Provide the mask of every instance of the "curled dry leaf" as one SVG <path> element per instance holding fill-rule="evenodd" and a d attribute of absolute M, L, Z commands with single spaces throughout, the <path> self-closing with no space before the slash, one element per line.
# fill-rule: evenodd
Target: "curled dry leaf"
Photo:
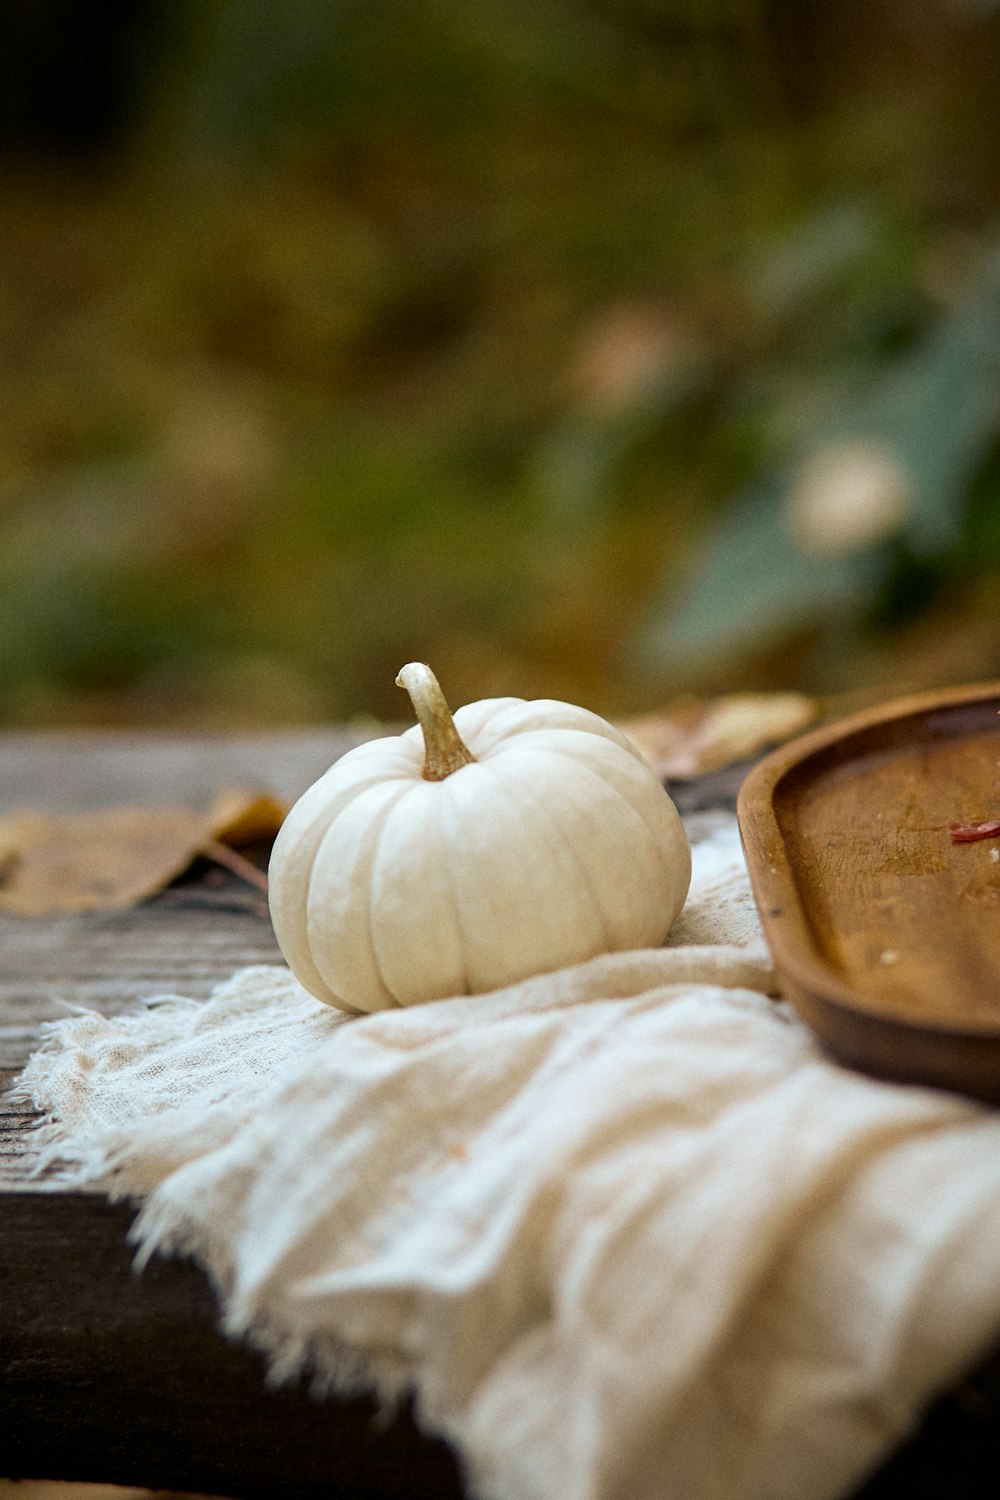
<path fill-rule="evenodd" d="M 802 693 L 742 693 L 708 700 L 695 697 L 680 697 L 659 711 L 618 723 L 625 732 L 662 778 L 682 780 L 723 768 L 802 732 L 820 713 L 820 703 Z"/>
<path fill-rule="evenodd" d="M 0 820 L 0 910 L 28 918 L 129 907 L 154 894 L 182 874 L 200 854 L 214 857 L 213 846 L 230 850 L 274 838 L 287 807 L 266 793 L 232 788 L 221 793 L 206 811 L 172 806 L 120 806 L 83 814 L 53 814 L 28 809 Z"/>

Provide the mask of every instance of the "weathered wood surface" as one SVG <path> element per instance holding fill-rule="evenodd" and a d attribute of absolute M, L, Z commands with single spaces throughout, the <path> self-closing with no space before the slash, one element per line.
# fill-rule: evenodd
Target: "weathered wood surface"
<path fill-rule="evenodd" d="M 262 895 L 229 876 L 218 888 L 199 881 L 175 886 L 134 909 L 40 921 L 0 915 L 0 1080 L 7 1084 L 37 1043 L 41 1023 L 66 1014 L 66 1005 L 85 1006 L 111 1015 L 155 994 L 178 993 L 200 999 L 241 965 L 280 960 Z M 0 814 L 28 806 L 57 811 L 87 811 L 122 802 L 206 806 L 218 791 L 233 784 L 265 788 L 290 802 L 363 734 L 338 729 L 256 737 L 178 737 L 94 733 L 8 736 L 0 742 Z M 41 1184 L 30 1177 L 35 1157 L 28 1129 L 31 1113 L 0 1101 L 0 1188 L 11 1191 L 58 1186 L 58 1173 L 49 1173 Z"/>
<path fill-rule="evenodd" d="M 268 1391 L 258 1357 L 215 1333 L 215 1298 L 202 1273 L 189 1263 L 154 1261 L 138 1279 L 131 1274 L 127 1234 L 133 1211 L 95 1194 L 64 1191 L 56 1175 L 32 1180 L 31 1112 L 4 1106 L 0 1097 L 0 1296 L 0 1476 L 59 1478 L 190 1489 L 262 1500 L 269 1496 L 370 1500 L 461 1500 L 459 1467 L 446 1446 L 421 1436 L 407 1412 L 386 1423 L 365 1400 L 314 1400 L 302 1388 Z M 0 1061 L 7 1083 L 35 1045 L 41 1023 L 63 1013 L 62 1001 L 116 1013 L 142 996 L 174 992 L 199 997 L 244 963 L 276 960 L 277 951 L 260 894 L 227 876 L 219 887 L 195 878 L 130 911 L 35 922 L 0 917 Z M 253 738 L 168 739 L 141 735 L 12 735 L 0 740 L 0 813 L 24 804 L 78 811 L 124 801 L 202 804 L 226 784 L 261 785 L 292 799 L 359 736 L 335 730 Z M 917 1437 L 863 1491 L 864 1500 L 942 1500 L 994 1491 L 978 1483 L 978 1473 L 995 1474 L 1000 1454 L 1000 1360 L 995 1360 L 937 1404 Z M 743 767 L 672 789 L 682 810 L 733 804 Z"/>
<path fill-rule="evenodd" d="M 156 1260 L 138 1277 L 131 1274 L 126 1235 L 133 1214 L 98 1197 L 50 1195 L 41 1200 L 22 1196 L 4 1203 L 0 1242 L 0 1281 L 4 1288 L 0 1327 L 0 1474 L 12 1477 L 58 1478 L 237 1495 L 243 1500 L 318 1500 L 334 1496 L 365 1500 L 462 1500 L 456 1461 L 444 1444 L 422 1437 L 406 1412 L 387 1424 L 367 1399 L 316 1401 L 301 1387 L 268 1390 L 262 1360 L 215 1334 L 215 1298 L 205 1278 L 189 1262 Z"/>

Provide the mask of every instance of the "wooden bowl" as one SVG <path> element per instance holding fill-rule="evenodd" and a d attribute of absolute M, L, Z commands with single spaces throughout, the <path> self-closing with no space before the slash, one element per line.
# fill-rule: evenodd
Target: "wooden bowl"
<path fill-rule="evenodd" d="M 882 1078 L 939 1086 L 1000 1104 L 1000 838 L 955 844 L 948 825 L 1000 817 L 996 781 L 1000 773 L 1000 682 L 917 695 L 849 718 L 807 734 L 770 754 L 748 775 L 738 797 L 738 817 L 754 893 L 784 992 L 836 1059 Z"/>

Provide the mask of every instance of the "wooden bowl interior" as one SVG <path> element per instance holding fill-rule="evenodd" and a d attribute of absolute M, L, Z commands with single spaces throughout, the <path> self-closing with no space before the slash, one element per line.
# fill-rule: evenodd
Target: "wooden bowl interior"
<path fill-rule="evenodd" d="M 955 1089 L 1000 1104 L 1000 839 L 954 844 L 948 824 L 988 820 L 1000 814 L 996 781 L 1000 772 L 1000 686 L 995 684 L 914 698 L 818 730 L 772 753 L 749 774 L 739 794 L 738 813 L 754 893 L 785 994 L 839 1060 L 882 1077 Z"/>
<path fill-rule="evenodd" d="M 792 765 L 773 788 L 773 808 L 791 878 L 818 957 L 867 1007 L 908 1021 L 1000 1030 L 1000 862 L 993 858 L 1000 841 L 952 844 L 947 823 L 986 819 L 1000 812 L 994 790 L 1000 741 L 999 700 L 986 700 L 872 725 L 831 743 Z"/>

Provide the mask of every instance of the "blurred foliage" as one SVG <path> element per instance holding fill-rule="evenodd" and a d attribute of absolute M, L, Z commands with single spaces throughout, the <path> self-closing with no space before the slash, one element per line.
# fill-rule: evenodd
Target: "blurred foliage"
<path fill-rule="evenodd" d="M 391 683 L 404 659 L 430 659 L 456 702 L 497 691 L 574 697 L 611 713 L 640 707 L 679 688 L 904 686 L 1000 674 L 1000 21 L 995 5 L 955 0 L 913 8 L 906 0 L 531 0 L 288 0 L 278 8 L 257 0 L 115 0 L 96 12 L 62 0 L 10 0 L 5 14 L 0 289 L 0 715 L 6 722 L 109 721 L 243 723 L 404 712 Z"/>

